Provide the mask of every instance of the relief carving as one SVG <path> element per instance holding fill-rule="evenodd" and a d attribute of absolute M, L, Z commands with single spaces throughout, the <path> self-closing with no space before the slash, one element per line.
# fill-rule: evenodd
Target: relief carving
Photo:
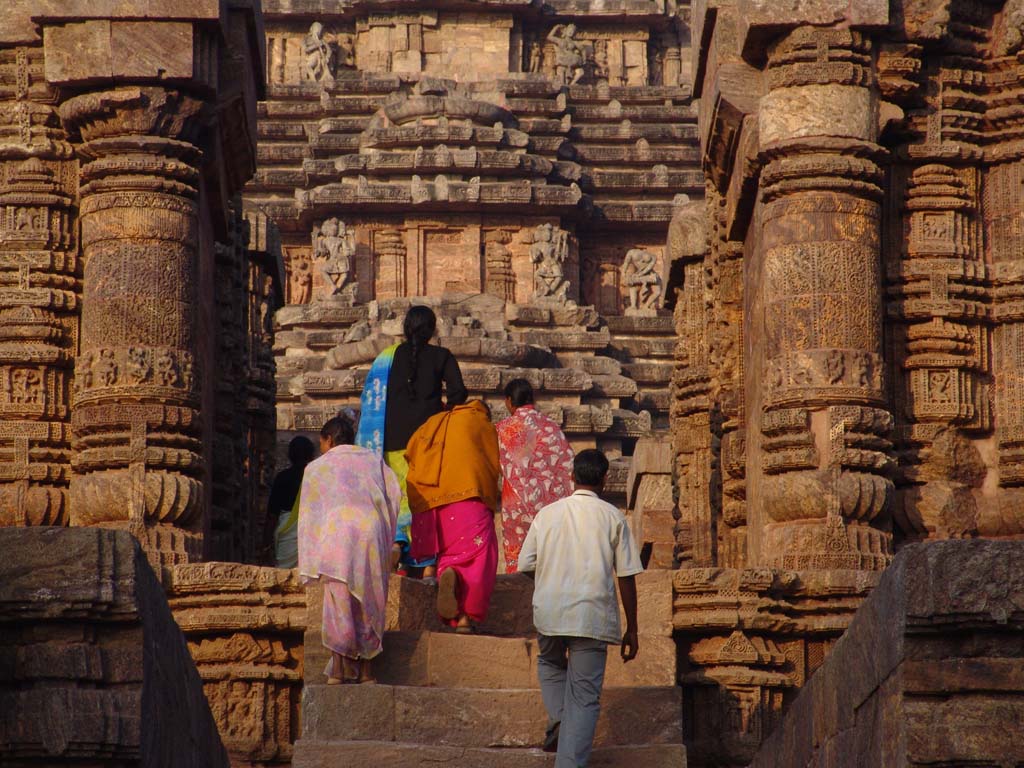
<path fill-rule="evenodd" d="M 353 259 L 356 249 L 354 232 L 347 229 L 346 225 L 335 216 L 314 227 L 312 236 L 313 260 L 318 263 L 319 272 L 323 276 L 326 296 L 347 295 L 355 294 L 356 286 L 352 275 Z"/>
<path fill-rule="evenodd" d="M 533 230 L 529 253 L 532 262 L 536 267 L 534 273 L 534 300 L 549 303 L 565 304 L 569 301 L 567 295 L 570 285 L 564 274 L 564 266 L 569 254 L 569 233 L 550 224 L 542 224 Z"/>
<path fill-rule="evenodd" d="M 626 315 L 655 315 L 663 305 L 663 280 L 659 270 L 658 256 L 652 252 L 644 249 L 630 249 L 626 254 L 621 268 L 622 280 L 628 291 L 629 305 L 626 310 Z"/>

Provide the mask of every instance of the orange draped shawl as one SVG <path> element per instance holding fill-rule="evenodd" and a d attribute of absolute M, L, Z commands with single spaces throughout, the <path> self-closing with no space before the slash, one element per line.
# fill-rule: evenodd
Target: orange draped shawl
<path fill-rule="evenodd" d="M 409 504 L 413 513 L 419 513 L 462 500 L 478 498 L 493 512 L 498 511 L 500 488 L 500 466 L 497 434 L 484 405 L 477 400 L 431 416 L 412 436 L 406 450 L 409 467 L 407 482 Z"/>

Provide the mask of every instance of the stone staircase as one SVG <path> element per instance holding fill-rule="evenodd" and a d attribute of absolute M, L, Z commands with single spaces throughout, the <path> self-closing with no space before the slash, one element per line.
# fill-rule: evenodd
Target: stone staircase
<path fill-rule="evenodd" d="M 379 685 L 324 685 L 323 670 L 329 656 L 320 639 L 322 593 L 316 586 L 309 590 L 301 738 L 295 743 L 293 768 L 385 768 L 441 763 L 468 768 L 530 768 L 553 765 L 554 758 L 540 750 L 547 722 L 536 677 L 537 646 L 531 621 L 532 582 L 520 575 L 499 576 L 488 619 L 480 635 L 464 636 L 447 631 L 433 614 L 435 587 L 402 577 L 391 581 L 384 652 L 374 666 Z M 682 738 L 682 691 L 676 684 L 676 647 L 671 635 L 672 571 L 650 571 L 638 576 L 640 656 L 626 666 L 610 648 L 602 706 L 591 764 L 595 768 L 685 768 L 686 758 Z"/>

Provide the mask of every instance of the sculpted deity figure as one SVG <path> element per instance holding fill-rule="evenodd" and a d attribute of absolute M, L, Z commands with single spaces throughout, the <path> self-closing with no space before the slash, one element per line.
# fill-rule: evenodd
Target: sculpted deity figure
<path fill-rule="evenodd" d="M 324 222 L 313 234 L 313 258 L 319 262 L 319 269 L 325 280 L 330 295 L 338 295 L 348 285 L 352 266 L 352 258 L 355 252 L 354 233 L 347 230 L 346 225 L 335 216 Z"/>
<path fill-rule="evenodd" d="M 663 292 L 662 278 L 657 268 L 657 255 L 644 249 L 630 249 L 626 255 L 621 268 L 622 283 L 628 287 L 630 305 L 627 311 L 649 313 L 661 308 Z"/>
<path fill-rule="evenodd" d="M 535 272 L 535 298 L 565 303 L 569 284 L 564 277 L 563 265 L 568 255 L 568 233 L 563 230 L 553 227 L 549 222 L 536 227 L 530 251 L 531 261 L 538 266 Z"/>
<path fill-rule="evenodd" d="M 312 289 L 312 268 L 307 255 L 303 255 L 293 258 L 290 265 L 289 286 L 289 303 L 294 304 L 305 304 L 310 301 Z"/>
<path fill-rule="evenodd" d="M 555 46 L 555 74 L 557 79 L 566 85 L 575 85 L 584 76 L 584 67 L 586 60 L 586 48 L 575 39 L 576 28 L 574 24 L 554 26 L 546 38 Z"/>
<path fill-rule="evenodd" d="M 302 49 L 305 56 L 305 64 L 307 77 L 315 82 L 320 82 L 327 77 L 333 77 L 334 71 L 334 51 L 332 45 L 324 39 L 323 26 L 320 22 L 312 22 L 309 31 L 303 38 Z"/>

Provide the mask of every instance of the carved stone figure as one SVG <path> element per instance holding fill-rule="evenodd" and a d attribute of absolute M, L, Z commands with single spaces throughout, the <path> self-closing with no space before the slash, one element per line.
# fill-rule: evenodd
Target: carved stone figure
<path fill-rule="evenodd" d="M 324 38 L 323 25 L 319 22 L 313 22 L 310 27 L 302 42 L 302 50 L 305 57 L 305 70 L 307 78 L 315 82 L 321 82 L 326 79 L 334 77 L 335 55 L 334 46 Z"/>
<path fill-rule="evenodd" d="M 587 50 L 575 37 L 577 29 L 573 23 L 565 25 L 557 25 L 549 32 L 547 40 L 555 46 L 555 78 L 565 85 L 575 85 L 584 76 Z"/>
<path fill-rule="evenodd" d="M 630 249 L 626 255 L 621 268 L 622 282 L 627 287 L 630 304 L 626 311 L 628 315 L 642 313 L 649 314 L 656 313 L 663 303 L 663 281 L 658 269 L 658 256 L 652 252 L 644 249 Z"/>
<path fill-rule="evenodd" d="M 563 265 L 568 255 L 568 233 L 548 223 L 538 226 L 534 231 L 530 254 L 531 261 L 537 266 L 534 275 L 535 299 L 549 302 L 566 303 L 569 284 L 565 278 Z"/>
<path fill-rule="evenodd" d="M 335 216 L 323 222 L 318 228 L 314 228 L 313 239 L 313 259 L 319 262 L 319 270 L 325 280 L 328 295 L 338 295 L 349 285 L 352 268 L 352 258 L 355 252 L 354 232 L 347 230 L 346 225 Z"/>
<path fill-rule="evenodd" d="M 311 264 L 307 255 L 293 257 L 290 264 L 289 285 L 289 304 L 306 304 L 311 300 L 313 276 Z"/>

